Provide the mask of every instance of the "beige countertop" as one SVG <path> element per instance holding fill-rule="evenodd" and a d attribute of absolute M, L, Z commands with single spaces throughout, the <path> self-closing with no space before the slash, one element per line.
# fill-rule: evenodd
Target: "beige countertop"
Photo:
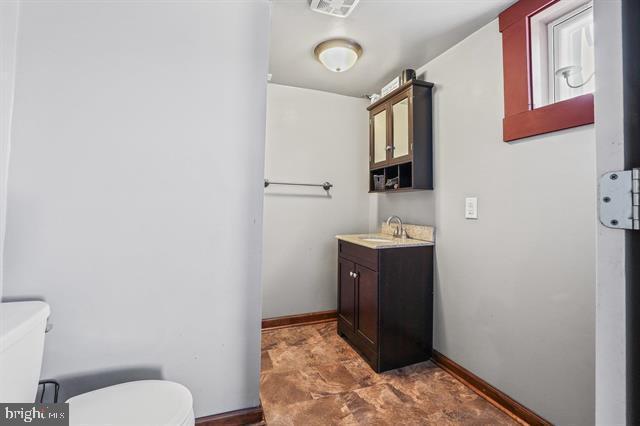
<path fill-rule="evenodd" d="M 395 238 L 387 234 L 379 233 L 372 234 L 361 234 L 339 235 L 336 236 L 337 239 L 373 249 L 397 248 L 404 247 L 433 246 L 435 244 L 431 241 L 428 241 L 410 238 Z"/>

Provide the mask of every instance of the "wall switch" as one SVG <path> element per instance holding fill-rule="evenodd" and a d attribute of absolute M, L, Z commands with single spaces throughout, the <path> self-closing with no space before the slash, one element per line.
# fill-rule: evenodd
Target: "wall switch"
<path fill-rule="evenodd" d="M 477 198 L 475 197 L 467 197 L 469 198 L 465 198 L 465 218 L 468 219 L 478 219 L 478 215 Z"/>

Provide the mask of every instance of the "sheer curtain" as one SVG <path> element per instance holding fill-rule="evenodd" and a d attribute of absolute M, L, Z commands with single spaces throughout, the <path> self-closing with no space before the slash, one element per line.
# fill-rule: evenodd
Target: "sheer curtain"
<path fill-rule="evenodd" d="M 20 0 L 2 0 L 0 4 L 0 300 L 2 296 L 4 269 L 3 271 L 4 249 L 4 243 L 6 228 L 7 196 L 7 186 L 11 137 L 11 129 L 15 80 L 16 45 L 17 41 L 18 19 Z"/>

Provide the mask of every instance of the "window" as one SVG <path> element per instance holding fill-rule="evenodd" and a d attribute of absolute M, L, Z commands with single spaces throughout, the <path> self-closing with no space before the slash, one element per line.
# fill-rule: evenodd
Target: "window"
<path fill-rule="evenodd" d="M 502 34 L 503 52 L 505 115 L 503 122 L 503 139 L 507 142 L 554 131 L 594 123 L 593 93 L 595 88 L 594 55 L 593 8 L 591 2 L 575 0 L 520 0 L 500 14 L 500 30 Z"/>
<path fill-rule="evenodd" d="M 549 90 L 551 103 L 575 97 L 587 93 L 593 93 L 595 86 L 594 73 L 593 7 L 589 5 L 562 17 L 548 24 L 549 54 L 551 59 L 549 67 L 549 78 L 551 82 Z"/>
<path fill-rule="evenodd" d="M 533 108 L 539 107 L 593 92 L 595 87 L 594 72 L 593 8 L 591 3 L 584 4 L 576 7 L 574 2 L 564 2 L 560 1 L 531 17 L 532 86 L 533 96 Z"/>

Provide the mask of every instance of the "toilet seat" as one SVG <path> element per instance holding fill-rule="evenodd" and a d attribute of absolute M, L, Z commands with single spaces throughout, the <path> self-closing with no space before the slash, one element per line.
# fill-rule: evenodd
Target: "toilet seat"
<path fill-rule="evenodd" d="M 191 394 L 187 388 L 177 383 L 161 380 L 144 380 L 119 384 L 79 395 L 69 399 L 70 426 L 86 425 L 149 426 L 194 426 L 193 402 Z"/>

